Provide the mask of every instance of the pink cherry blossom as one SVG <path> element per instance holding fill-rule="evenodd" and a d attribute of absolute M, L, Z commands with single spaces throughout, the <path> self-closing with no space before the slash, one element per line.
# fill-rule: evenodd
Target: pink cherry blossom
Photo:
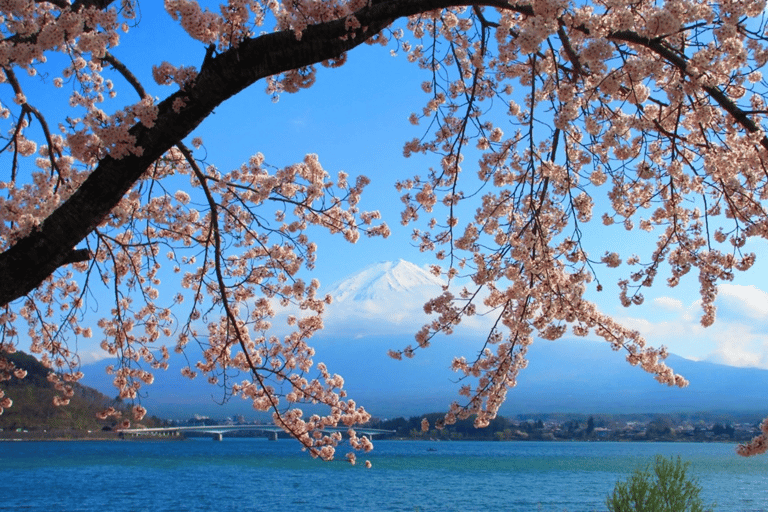
<path fill-rule="evenodd" d="M 215 10 L 192 0 L 164 0 L 165 10 L 190 38 L 173 44 L 200 44 L 200 63 L 150 62 L 154 82 L 171 86 L 163 99 L 153 97 L 120 58 L 122 33 L 137 30 L 137 2 L 0 1 L 0 119 L 8 168 L 0 185 L 0 267 L 4 273 L 0 319 L 0 380 L 25 377 L 2 354 L 13 352 L 23 339 L 51 372 L 57 406 L 69 402 L 79 377 L 78 339 L 95 336 L 116 362 L 108 368 L 121 398 L 136 402 L 156 372 L 170 367 L 170 349 L 183 354 L 191 342 L 204 348 L 202 358 L 174 371 L 222 385 L 225 398 L 239 397 L 268 412 L 315 457 L 330 460 L 341 437 L 325 429 L 348 426 L 352 448 L 369 451 L 371 442 L 350 429 L 371 415 L 345 394 L 343 378 L 316 361 L 310 339 L 323 328 L 323 316 L 330 301 L 304 273 L 313 269 L 319 250 L 310 235 L 317 227 L 353 244 L 365 236 L 388 236 L 389 227 L 361 201 L 369 178 L 325 170 L 314 153 L 291 165 L 273 168 L 259 152 L 235 169 L 218 168 L 194 130 L 216 106 L 259 80 L 274 99 L 314 86 L 317 63 L 336 69 L 360 43 L 383 45 L 424 71 L 422 105 L 412 105 L 410 121 L 425 131 L 404 144 L 403 155 L 432 155 L 435 164 L 423 173 L 396 183 L 403 200 L 402 225 L 412 224 L 414 243 L 436 257 L 433 272 L 449 279 L 450 286 L 423 306 L 430 319 L 415 335 L 415 344 L 389 352 L 394 358 L 413 357 L 475 315 L 493 319 L 472 356 L 457 356 L 451 365 L 462 383 L 440 426 L 474 415 L 476 426 L 488 426 L 527 363 L 528 347 L 539 338 L 555 340 L 567 335 L 598 336 L 664 385 L 683 386 L 688 382 L 665 364 L 666 349 L 649 347 L 641 335 L 603 313 L 585 297 L 590 290 L 605 290 L 600 280 L 606 267 L 624 273 L 616 284 L 616 299 L 627 308 L 644 302 L 644 288 L 696 279 L 701 297 L 701 324 L 715 322 L 718 285 L 755 264 L 749 240 L 768 237 L 767 188 L 768 139 L 763 131 L 766 92 L 760 69 L 767 63 L 765 0 L 717 3 L 683 0 L 577 4 L 554 0 L 518 3 L 467 0 L 460 4 L 393 0 L 221 1 Z M 625 254 L 620 245 L 584 239 L 588 222 L 656 235 L 654 246 L 642 254 Z M 72 92 L 58 111 L 39 108 L 47 86 Z M 273 325 L 280 305 L 303 311 L 286 322 L 287 334 L 278 336 Z M 105 290 L 96 325 L 84 325 L 97 285 Z M 765 452 L 768 426 L 761 435 L 740 453 Z M 324 415 L 305 416 L 301 404 L 322 404 Z M 132 417 L 138 421 L 147 411 L 133 402 Z M 13 401 L 0 391 L 0 412 Z M 222 378 L 238 371 L 241 381 Z M 108 408 L 101 418 L 120 414 Z"/>

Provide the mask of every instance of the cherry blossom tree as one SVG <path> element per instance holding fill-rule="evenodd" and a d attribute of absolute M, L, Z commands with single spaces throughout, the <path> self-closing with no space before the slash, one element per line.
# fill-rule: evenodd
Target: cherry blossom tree
<path fill-rule="evenodd" d="M 259 152 L 237 169 L 223 171 L 206 161 L 194 129 L 220 104 L 259 81 L 274 96 L 312 87 L 317 65 L 342 66 L 347 52 L 362 44 L 382 44 L 425 70 L 425 104 L 410 120 L 424 127 L 423 137 L 406 143 L 404 152 L 434 154 L 436 167 L 396 184 L 404 196 L 403 224 L 413 224 L 416 243 L 436 256 L 433 271 L 452 282 L 424 308 L 434 319 L 416 335 L 416 345 L 390 352 L 393 357 L 412 356 L 470 316 L 484 314 L 494 319 L 475 358 L 456 357 L 452 365 L 464 383 L 444 422 L 475 415 L 478 427 L 489 424 L 526 362 L 526 350 L 536 337 L 555 340 L 569 331 L 578 336 L 598 335 L 664 384 L 684 386 L 687 382 L 664 364 L 665 349 L 647 347 L 640 335 L 608 317 L 584 297 L 589 289 L 601 290 L 600 269 L 625 268 L 618 299 L 626 306 L 643 303 L 642 291 L 664 276 L 671 287 L 693 270 L 699 276 L 703 326 L 714 322 L 717 284 L 752 266 L 757 256 L 744 250 L 747 239 L 768 234 L 765 208 L 768 140 L 763 131 L 766 85 L 759 70 L 768 60 L 763 0 L 728 0 L 715 3 L 693 0 L 576 3 L 563 0 L 295 0 L 230 0 L 203 8 L 194 0 L 165 0 L 165 10 L 205 52 L 196 67 L 154 62 L 153 79 L 171 90 L 163 100 L 153 98 L 121 58 L 121 33 L 140 29 L 137 0 L 0 0 L 0 106 L 4 131 L 0 237 L 0 353 L 12 352 L 23 340 L 50 368 L 63 405 L 79 376 L 76 340 L 95 336 L 117 362 L 108 368 L 123 398 L 132 399 L 169 361 L 169 349 L 184 353 L 189 342 L 201 345 L 204 357 L 181 370 L 191 378 L 198 374 L 267 412 L 314 455 L 332 459 L 340 434 L 325 434 L 322 428 L 347 424 L 353 447 L 368 450 L 372 444 L 351 429 L 370 416 L 343 391 L 343 379 L 318 362 L 308 341 L 322 326 L 322 313 L 332 298 L 318 295 L 319 282 L 300 278 L 315 262 L 317 248 L 306 232 L 314 224 L 355 243 L 361 235 L 386 236 L 389 230 L 376 213 L 359 209 L 366 177 L 330 176 L 314 154 L 287 168 L 271 168 Z M 651 233 L 658 241 L 650 254 L 590 253 L 584 236 L 591 221 Z M 54 120 L 38 107 L 47 88 L 65 85 L 73 92 Z M 271 329 L 277 304 L 297 306 L 304 314 L 287 318 L 291 334 L 277 337 Z M 159 279 L 177 279 L 181 291 L 171 297 L 160 294 Z M 741 450 L 745 454 L 766 450 L 768 426 L 765 434 Z M 23 372 L 0 360 L 1 378 L 23 378 Z M 87 326 L 86 310 L 98 302 L 103 320 Z M 321 403 L 328 412 L 305 417 L 299 405 Z M 147 412 L 137 403 L 133 415 L 138 420 Z M 28 174 L 23 161 L 33 161 L 38 170 Z M 455 291 L 460 277 L 471 283 Z"/>

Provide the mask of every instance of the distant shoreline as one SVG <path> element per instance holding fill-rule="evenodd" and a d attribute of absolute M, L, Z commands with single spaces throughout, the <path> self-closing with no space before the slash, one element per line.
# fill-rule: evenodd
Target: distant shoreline
<path fill-rule="evenodd" d="M 703 440 L 687 439 L 554 439 L 507 439 L 503 440 L 493 439 L 445 439 L 410 437 L 388 437 L 390 438 L 373 439 L 374 444 L 378 441 L 415 441 L 427 443 L 456 443 L 477 441 L 497 443 L 531 442 L 558 443 L 664 443 L 697 444 L 737 444 L 744 440 L 730 439 L 707 439 Z M 190 439 L 210 439 L 209 436 L 149 436 L 135 436 L 123 437 L 117 434 L 92 436 L 79 434 L 70 436 L 60 435 L 47 437 L 38 435 L 31 435 L 23 437 L 0 436 L 0 443 L 23 442 L 72 442 L 76 441 L 97 442 L 118 441 L 122 442 L 169 441 L 182 441 Z M 225 439 L 267 439 L 260 436 L 231 436 L 224 435 Z M 280 437 L 280 441 L 292 442 L 292 439 Z"/>

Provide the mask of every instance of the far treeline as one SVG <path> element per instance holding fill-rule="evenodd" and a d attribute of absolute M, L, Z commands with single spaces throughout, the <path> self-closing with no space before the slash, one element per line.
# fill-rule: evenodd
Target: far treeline
<path fill-rule="evenodd" d="M 606 414 L 592 415 L 556 414 L 542 415 L 536 418 L 516 418 L 496 417 L 486 428 L 475 428 L 472 417 L 440 429 L 436 427 L 437 422 L 445 416 L 441 413 L 432 413 L 422 416 L 414 416 L 409 418 L 375 419 L 368 423 L 365 427 L 395 431 L 390 435 L 377 435 L 377 438 L 396 438 L 450 440 L 570 440 L 597 441 L 749 441 L 759 432 L 759 416 L 708 413 L 659 415 L 655 414 L 616 415 Z M 421 428 L 425 418 L 429 426 L 426 431 Z"/>

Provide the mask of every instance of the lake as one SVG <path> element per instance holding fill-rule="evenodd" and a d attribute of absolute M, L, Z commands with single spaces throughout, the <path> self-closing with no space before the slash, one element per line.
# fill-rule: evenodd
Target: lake
<path fill-rule="evenodd" d="M 376 441 L 373 453 L 359 456 L 356 467 L 344 462 L 324 462 L 308 458 L 294 441 L 226 438 L 221 442 L 201 438 L 182 441 L 1 442 L 0 452 L 1 509 L 25 511 L 181 511 L 244 510 L 337 511 L 605 511 L 604 499 L 616 482 L 658 454 L 679 456 L 692 463 L 689 473 L 699 479 L 706 503 L 716 502 L 718 511 L 768 511 L 768 456 L 746 459 L 736 456 L 733 444 L 661 443 L 497 442 Z M 366 458 L 374 464 L 370 470 L 363 466 Z M 339 457 L 346 453 L 342 446 Z"/>

